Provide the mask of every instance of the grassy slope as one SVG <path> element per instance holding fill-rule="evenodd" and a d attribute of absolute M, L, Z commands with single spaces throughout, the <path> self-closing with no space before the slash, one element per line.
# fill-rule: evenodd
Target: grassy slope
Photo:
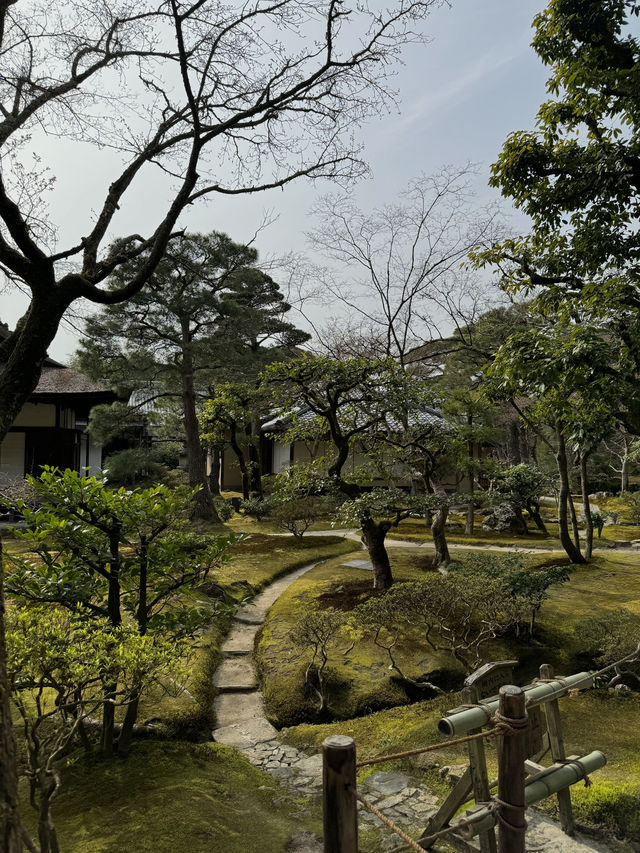
<path fill-rule="evenodd" d="M 145 742 L 137 744 L 126 762 L 79 761 L 64 772 L 64 789 L 54 806 L 53 813 L 64 853 L 117 853 L 127 850 L 143 853 L 208 853 L 217 850 L 227 853 L 274 853 L 285 850 L 291 837 L 300 831 L 300 807 L 305 805 L 304 828 L 321 834 L 319 813 L 315 809 L 307 813 L 306 803 L 288 798 L 274 780 L 252 766 L 235 751 L 216 744 L 202 744 Z M 25 816 L 28 820 L 30 810 L 26 805 Z"/>

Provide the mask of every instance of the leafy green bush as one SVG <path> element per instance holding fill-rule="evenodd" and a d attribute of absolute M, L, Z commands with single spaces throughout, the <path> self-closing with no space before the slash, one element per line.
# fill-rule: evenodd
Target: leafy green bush
<path fill-rule="evenodd" d="M 247 515 L 254 518 L 258 521 L 269 515 L 272 508 L 272 501 L 268 498 L 254 496 L 244 500 L 240 503 L 240 509 Z"/>
<path fill-rule="evenodd" d="M 234 514 L 234 509 L 231 502 L 220 498 L 215 500 L 215 507 L 219 517 L 222 522 L 229 521 Z"/>
<path fill-rule="evenodd" d="M 106 458 L 103 465 L 105 476 L 109 485 L 124 486 L 135 486 L 145 483 L 161 481 L 168 473 L 169 467 L 163 454 L 147 448 L 131 448 L 112 454 Z"/>

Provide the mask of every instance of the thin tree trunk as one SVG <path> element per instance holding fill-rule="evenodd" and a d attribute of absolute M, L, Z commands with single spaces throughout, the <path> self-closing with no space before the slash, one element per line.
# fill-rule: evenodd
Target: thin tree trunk
<path fill-rule="evenodd" d="M 260 450 L 260 442 L 259 427 L 256 422 L 252 422 L 250 428 L 248 450 L 250 465 L 249 464 L 250 493 L 259 497 L 263 497 L 262 476 L 262 456 Z"/>
<path fill-rule="evenodd" d="M 559 427 L 556 427 L 557 449 L 556 458 L 560 480 L 560 488 L 558 496 L 558 510 L 559 532 L 561 543 L 570 560 L 574 563 L 582 563 L 586 562 L 580 551 L 573 542 L 569 533 L 567 504 L 570 493 L 570 488 L 565 440 Z"/>
<path fill-rule="evenodd" d="M 4 586 L 4 567 L 2 551 L 2 542 L 0 538 L 0 849 L 5 853 L 21 853 L 22 849 L 21 827 L 18 812 L 18 778 L 16 758 L 16 750 L 11 713 L 10 694 L 10 687 L 8 679 L 4 621 L 5 613 Z"/>
<path fill-rule="evenodd" d="M 136 616 L 140 636 L 146 635 L 148 623 L 148 544 L 146 535 L 140 536 L 139 582 L 138 605 Z M 126 757 L 129 753 L 131 745 L 134 727 L 137 720 L 140 695 L 141 689 L 140 684 L 135 684 L 129 694 L 127 707 L 117 743 L 119 757 Z"/>
<path fill-rule="evenodd" d="M 221 462 L 221 451 L 215 447 L 211 452 L 211 470 L 209 476 L 209 483 L 211 492 L 214 497 L 220 496 L 220 484 Z"/>
<path fill-rule="evenodd" d="M 540 513 L 540 503 L 533 501 L 527 501 L 527 511 L 538 529 L 542 532 L 548 535 L 548 531 Z"/>
<path fill-rule="evenodd" d="M 38 836 L 40 847 L 40 853 L 60 853 L 56 830 L 51 817 L 51 793 L 48 789 L 50 785 L 44 790 L 40 789 L 40 801 L 38 823 Z"/>
<path fill-rule="evenodd" d="M 248 500 L 250 496 L 250 480 L 245 457 L 243 452 L 237 441 L 237 437 L 235 427 L 231 427 L 230 444 L 231 448 L 236 456 L 241 474 L 241 486 L 243 497 L 243 499 Z"/>
<path fill-rule="evenodd" d="M 206 471 L 205 454 L 200 439 L 200 431 L 196 409 L 196 396 L 193 375 L 193 362 L 191 348 L 191 338 L 187 320 L 182 322 L 182 358 L 181 363 L 182 397 L 185 434 L 185 443 L 189 481 L 191 487 L 201 487 L 195 498 L 193 517 L 216 523 L 221 523 L 214 504 Z"/>
<path fill-rule="evenodd" d="M 629 460 L 627 455 L 625 455 L 622 460 L 621 465 L 621 491 L 624 492 L 629 490 Z"/>
<path fill-rule="evenodd" d="M 580 457 L 580 474 L 583 504 L 583 512 L 585 520 L 585 534 L 586 538 L 585 551 L 585 558 L 588 562 L 591 559 L 593 547 L 593 531 L 594 531 L 590 505 L 587 463 L 588 453 L 582 453 Z"/>
<path fill-rule="evenodd" d="M 374 582 L 374 589 L 387 589 L 394 583 L 389 559 L 385 544 L 385 539 L 390 526 L 387 522 L 377 523 L 371 518 L 364 520 L 361 527 L 363 542 L 368 551 L 373 566 Z"/>
<path fill-rule="evenodd" d="M 571 521 L 573 540 L 576 548 L 580 549 L 580 541 L 578 520 L 572 495 L 570 489 L 569 490 L 567 498 Z"/>
<path fill-rule="evenodd" d="M 466 535 L 472 535 L 474 532 L 474 520 L 475 505 L 474 500 L 475 484 L 472 471 L 470 473 L 470 477 L 469 490 L 470 500 L 467 506 L 465 532 Z"/>
<path fill-rule="evenodd" d="M 449 547 L 447 544 L 447 519 L 449 516 L 449 506 L 446 502 L 445 498 L 444 489 L 437 489 L 436 492 L 442 500 L 440 505 L 434 515 L 433 521 L 431 524 L 431 534 L 433 537 L 433 544 L 436 551 L 434 559 L 434 565 L 439 566 L 448 566 L 451 561 L 451 557 L 449 554 Z"/>

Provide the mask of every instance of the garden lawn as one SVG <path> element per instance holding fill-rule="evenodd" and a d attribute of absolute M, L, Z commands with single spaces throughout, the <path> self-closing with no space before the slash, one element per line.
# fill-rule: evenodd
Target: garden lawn
<path fill-rule="evenodd" d="M 275 579 L 307 564 L 352 551 L 354 546 L 340 537 L 330 535 L 318 537 L 271 536 L 261 532 L 252 534 L 244 541 L 232 547 L 232 560 L 221 567 L 216 573 L 216 581 L 223 586 L 230 586 L 234 584 L 249 584 L 255 593 Z"/>
<path fill-rule="evenodd" d="M 63 788 L 53 807 L 53 816 L 59 835 L 61 849 L 67 853 L 119 853 L 126 850 L 144 853 L 276 853 L 286 850 L 289 840 L 303 829 L 321 834 L 319 807 L 309 808 L 305 800 L 292 798 L 270 777 L 255 768 L 237 752 L 221 745 L 147 741 L 136 743 L 128 759 L 108 761 L 80 758 L 63 769 Z M 35 813 L 28 805 L 25 784 L 23 814 L 27 825 Z"/>
<path fill-rule="evenodd" d="M 452 513 L 447 530 L 447 540 L 449 544 L 485 545 L 514 546 L 524 548 L 534 548 L 563 550 L 559 539 L 557 522 L 545 520 L 548 536 L 538 530 L 532 522 L 528 522 L 528 533 L 520 535 L 506 532 L 486 531 L 482 529 L 483 515 L 477 515 L 474 533 L 470 535 L 464 533 L 464 519 Z M 601 538 L 594 534 L 594 549 L 610 548 L 615 541 L 628 542 L 640 538 L 640 526 L 629 524 L 607 524 L 603 529 Z M 423 521 L 415 519 L 406 519 L 388 533 L 388 538 L 395 540 L 403 540 L 423 544 L 432 542 L 431 533 Z"/>
<path fill-rule="evenodd" d="M 335 558 L 305 574 L 288 589 L 273 606 L 259 637 L 256 658 L 266 702 L 267 714 L 277 725 L 292 725 L 305 721 L 323 722 L 327 718 L 343 719 L 424 697 L 424 693 L 400 681 L 389 667 L 390 661 L 384 650 L 374 645 L 372 635 L 353 622 L 330 644 L 326 679 L 329 710 L 319 717 L 316 696 L 305 684 L 305 669 L 311 658 L 311 649 L 295 648 L 289 632 L 304 614 L 331 607 L 344 611 L 347 620 L 354 606 L 372 594 L 372 572 L 343 566 L 345 562 L 365 556 L 359 551 L 345 557 Z M 581 671 L 593 663 L 585 657 L 580 630 L 587 618 L 624 607 L 640 614 L 640 553 L 608 551 L 598 554 L 588 566 L 572 566 L 570 582 L 550 589 L 549 596 L 537 618 L 536 635 L 532 643 L 526 638 L 499 638 L 483 647 L 484 660 L 514 658 L 520 660 L 514 676 L 520 684 L 536 677 L 539 664 L 545 662 L 565 673 Z M 393 654 L 404 673 L 414 679 L 427 675 L 444 690 L 459 687 L 465 673 L 461 665 L 445 652 L 435 652 L 427 645 L 421 632 L 417 630 L 400 635 Z M 423 578 L 431 569 L 429 555 L 397 547 L 389 553 L 396 582 Z M 533 567 L 567 561 L 562 553 L 520 555 L 524 564 Z M 455 556 L 461 563 L 470 552 L 460 552 Z"/>

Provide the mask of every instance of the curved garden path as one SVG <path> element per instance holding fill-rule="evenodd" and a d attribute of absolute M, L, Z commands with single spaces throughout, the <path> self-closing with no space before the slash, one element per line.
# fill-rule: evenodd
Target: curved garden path
<path fill-rule="evenodd" d="M 214 740 L 241 751 L 249 760 L 298 795 L 305 795 L 316 801 L 320 798 L 322 783 L 322 754 L 310 755 L 280 742 L 277 731 L 265 717 L 264 705 L 252 658 L 256 634 L 266 618 L 269 609 L 289 586 L 320 563 L 314 562 L 276 579 L 236 614 L 229 634 L 222 648 L 223 660 L 215 674 L 214 681 L 219 691 L 214 703 L 217 725 L 212 734 Z M 436 797 L 416 778 L 404 772 L 383 772 L 373 772 L 359 787 L 362 794 L 389 818 L 412 834 L 418 834 L 438 807 Z M 579 834 L 573 839 L 563 834 L 558 824 L 533 810 L 527 813 L 527 853 L 614 853 L 614 849 Z M 387 830 L 376 817 L 360 810 L 361 829 L 380 828 L 380 851 L 391 851 L 404 847 L 401 839 Z M 302 831 L 286 848 L 293 853 L 322 853 L 323 841 L 312 833 Z M 389 540 L 394 546 L 425 547 L 421 544 Z M 340 531 L 345 537 L 360 542 L 355 531 Z M 615 848 L 615 853 L 627 853 L 632 847 L 622 844 Z M 316 531 L 307 535 L 326 535 L 326 531 Z"/>

